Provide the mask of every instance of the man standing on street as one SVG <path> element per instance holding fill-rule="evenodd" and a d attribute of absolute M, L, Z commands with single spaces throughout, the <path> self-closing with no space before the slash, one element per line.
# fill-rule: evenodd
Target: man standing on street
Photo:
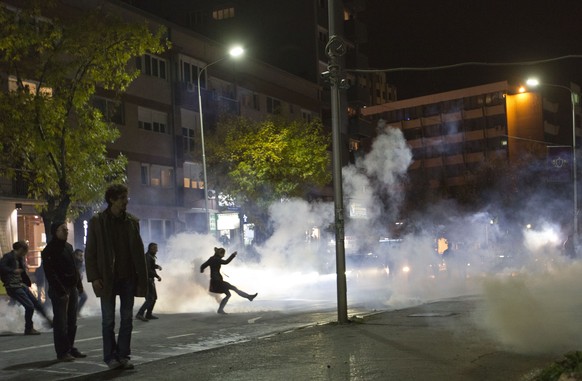
<path fill-rule="evenodd" d="M 142 321 L 148 321 L 154 319 L 158 319 L 152 312 L 157 299 L 157 293 L 155 283 L 156 277 L 160 282 L 162 278 L 158 275 L 156 270 L 162 270 L 161 266 L 156 264 L 156 254 L 158 250 L 158 244 L 153 242 L 148 245 L 148 250 L 145 254 L 148 274 L 148 287 L 146 300 L 138 311 L 136 318 Z"/>
<path fill-rule="evenodd" d="M 47 321 L 52 328 L 52 321 L 47 315 L 44 309 L 40 303 L 30 290 L 31 281 L 26 271 L 25 257 L 28 252 L 29 246 L 25 241 L 18 241 L 13 244 L 13 249 L 11 252 L 4 254 L 0 261 L 0 276 L 8 295 L 13 299 L 22 305 L 25 309 L 25 335 L 38 335 L 41 333 L 34 329 L 32 319 L 35 308 Z"/>
<path fill-rule="evenodd" d="M 48 294 L 52 302 L 53 316 L 53 329 L 54 345 L 58 361 L 72 361 L 76 358 L 88 357 L 75 347 L 75 341 L 77 330 L 77 311 L 79 292 L 84 292 L 80 276 L 76 266 L 72 246 L 67 242 L 68 232 L 67 224 L 63 221 L 54 221 L 50 227 L 51 239 L 41 253 L 43 267 L 49 287 Z"/>
<path fill-rule="evenodd" d="M 101 301 L 103 348 L 104 360 L 110 369 L 132 369 L 133 365 L 130 361 L 134 296 L 145 297 L 147 290 L 147 272 L 143 244 L 140 234 L 139 222 L 137 218 L 126 212 L 128 201 L 128 188 L 121 184 L 110 185 L 105 194 L 105 200 L 108 205 L 105 211 L 96 214 L 89 222 L 85 258 L 87 280 L 92 284 L 95 294 Z M 115 306 L 117 294 L 120 299 L 120 326 L 117 341 L 115 335 Z"/>

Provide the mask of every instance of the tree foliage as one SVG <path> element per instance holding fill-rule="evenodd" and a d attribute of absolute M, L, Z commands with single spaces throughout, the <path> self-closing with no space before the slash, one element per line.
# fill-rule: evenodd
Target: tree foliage
<path fill-rule="evenodd" d="M 216 130 L 210 133 L 206 145 L 209 155 L 210 187 L 214 187 L 223 193 L 228 195 L 250 215 L 254 222 L 259 225 L 264 222 L 268 206 L 273 202 L 286 198 L 304 196 L 311 188 L 328 184 L 331 179 L 329 148 L 331 138 L 324 131 L 322 124 L 318 121 L 307 122 L 280 118 L 261 121 L 254 121 L 241 117 L 224 119 L 219 122 Z"/>
<path fill-rule="evenodd" d="M 128 65 L 129 61 L 148 52 L 159 53 L 168 47 L 162 28 L 153 31 L 147 24 L 133 24 L 115 17 L 103 8 L 84 11 L 75 8 L 74 13 L 59 12 L 52 0 L 31 1 L 18 10 L 0 6 L 0 66 L 9 77 L 10 91 L 0 93 L 0 126 L 2 155 L 0 171 L 3 176 L 22 178 L 28 187 L 28 198 L 44 201 L 41 214 L 46 221 L 74 217 L 79 207 L 100 199 L 108 182 L 123 180 L 126 163 L 126 157 L 108 158 L 106 147 L 121 134 L 114 124 L 109 122 L 91 101 L 98 87 L 117 95 L 121 94 L 140 73 Z M 73 15 L 61 19 L 56 16 L 62 14 Z"/>

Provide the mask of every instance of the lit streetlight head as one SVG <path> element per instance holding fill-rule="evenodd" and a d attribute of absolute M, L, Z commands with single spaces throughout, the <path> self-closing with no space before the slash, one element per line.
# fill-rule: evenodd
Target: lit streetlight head
<path fill-rule="evenodd" d="M 240 46 L 235 46 L 229 50 L 229 55 L 232 57 L 238 57 L 244 54 L 244 49 Z"/>
<path fill-rule="evenodd" d="M 526 82 L 527 85 L 530 86 L 534 87 L 539 85 L 540 83 L 538 79 L 534 78 L 528 78 Z"/>

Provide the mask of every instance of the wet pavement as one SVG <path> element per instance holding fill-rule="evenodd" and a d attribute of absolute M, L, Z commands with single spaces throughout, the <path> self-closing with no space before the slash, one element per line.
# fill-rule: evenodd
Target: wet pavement
<path fill-rule="evenodd" d="M 404 309 L 351 316 L 349 324 L 321 324 L 288 330 L 230 345 L 139 364 L 134 370 L 118 371 L 105 371 L 71 379 L 78 380 L 107 380 L 117 378 L 125 380 L 296 380 L 451 380 L 529 380 L 533 374 L 562 356 L 558 354 L 531 355 L 515 353 L 503 348 L 475 323 L 480 313 L 479 297 L 463 297 L 438 301 Z"/>

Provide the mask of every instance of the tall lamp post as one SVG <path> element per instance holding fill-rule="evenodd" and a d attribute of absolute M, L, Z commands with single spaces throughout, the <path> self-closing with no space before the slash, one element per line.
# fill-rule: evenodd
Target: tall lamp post
<path fill-rule="evenodd" d="M 332 133 L 333 188 L 334 192 L 335 226 L 336 259 L 338 320 L 340 324 L 348 323 L 347 308 L 347 292 L 345 256 L 345 239 L 344 225 L 345 221 L 343 199 L 341 157 L 341 117 L 342 113 L 340 101 L 340 92 L 346 85 L 341 66 L 341 59 L 348 49 L 341 35 L 335 33 L 341 9 L 341 0 L 328 0 L 329 41 L 325 48 L 329 59 L 328 71 L 321 74 L 330 81 L 331 89 Z"/>
<path fill-rule="evenodd" d="M 244 48 L 237 46 L 230 49 L 229 54 L 228 55 L 210 63 L 205 65 L 198 73 L 197 83 L 198 101 L 200 121 L 201 146 L 202 152 L 203 177 L 204 185 L 205 213 L 205 223 L 206 233 L 210 233 L 210 225 L 208 201 L 208 194 L 207 171 L 205 149 L 203 111 L 202 107 L 201 84 L 201 78 L 204 71 L 209 67 L 230 57 L 240 57 L 244 52 Z"/>
<path fill-rule="evenodd" d="M 575 116 L 576 94 L 570 87 L 555 84 L 541 83 L 537 79 L 531 78 L 526 81 L 527 85 L 534 87 L 539 86 L 553 87 L 568 90 L 570 93 L 572 112 L 572 155 L 573 177 L 573 211 L 574 215 L 573 222 L 573 232 L 574 242 L 578 243 L 578 219 L 577 212 L 578 208 L 577 191 L 577 172 L 576 149 L 576 131 Z"/>

